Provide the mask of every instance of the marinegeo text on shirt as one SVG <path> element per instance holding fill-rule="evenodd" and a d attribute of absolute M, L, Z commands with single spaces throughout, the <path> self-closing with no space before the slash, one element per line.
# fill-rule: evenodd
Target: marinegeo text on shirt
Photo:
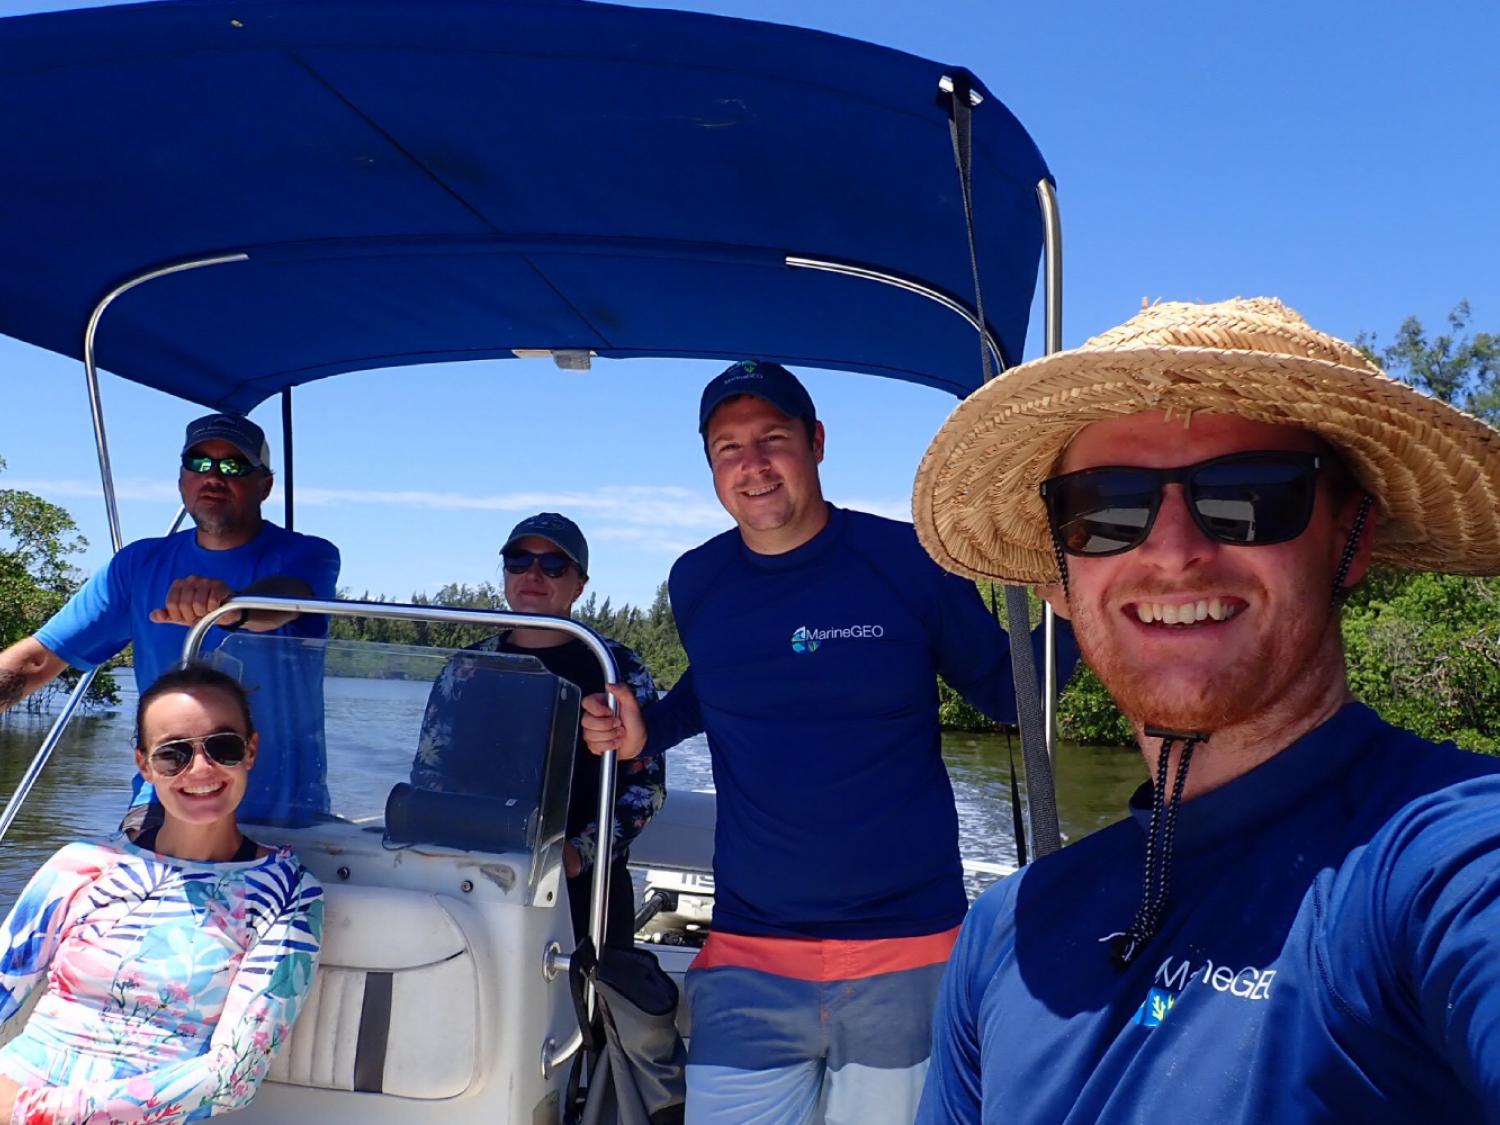
<path fill-rule="evenodd" d="M 885 636 L 885 627 L 879 624 L 858 624 L 822 628 L 803 626 L 796 627 L 791 636 L 791 647 L 795 653 L 814 653 L 825 641 L 837 639 L 877 639 Z"/>
<path fill-rule="evenodd" d="M 1255 1002 L 1268 1000 L 1277 970 L 1248 966 L 1237 969 L 1208 959 L 1197 965 L 1186 959 L 1178 959 L 1168 956 L 1157 969 L 1153 979 L 1153 986 L 1132 1019 L 1134 1023 L 1150 1028 L 1161 1023 L 1190 984 L 1199 984 L 1242 1000 Z"/>

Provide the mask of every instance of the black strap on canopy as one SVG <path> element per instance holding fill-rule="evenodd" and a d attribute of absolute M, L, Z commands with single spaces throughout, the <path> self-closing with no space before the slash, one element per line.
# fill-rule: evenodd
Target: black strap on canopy
<path fill-rule="evenodd" d="M 1033 854 L 1038 858 L 1058 849 L 1061 843 L 1052 766 L 1047 747 L 1047 733 L 1035 661 L 1029 640 L 1029 604 L 1025 587 L 1006 586 L 1006 605 L 1010 628 L 1012 667 L 1027 784 L 1027 802 L 1030 816 Z M 981 364 L 985 383 L 997 374 L 992 365 L 985 327 L 972 195 L 971 93 L 973 88 L 973 76 L 960 68 L 949 75 L 948 109 L 955 161 L 960 181 L 975 293 L 975 315 L 980 327 Z M 1018 833 L 1018 860 L 1023 851 Z"/>

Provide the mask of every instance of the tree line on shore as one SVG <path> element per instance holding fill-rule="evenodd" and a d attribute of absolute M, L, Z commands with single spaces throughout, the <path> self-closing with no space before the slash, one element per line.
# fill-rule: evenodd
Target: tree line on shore
<path fill-rule="evenodd" d="M 1344 606 L 1343 631 L 1352 693 L 1392 722 L 1432 739 L 1452 739 L 1467 748 L 1500 754 L 1500 580 L 1382 570 L 1370 574 Z M 0 489 L 0 648 L 33 632 L 79 587 L 82 577 L 68 560 L 86 545 L 67 511 L 21 490 Z M 1495 425 L 1500 425 L 1500 336 L 1467 333 L 1470 309 L 1463 301 L 1448 316 L 1449 331 L 1430 338 L 1415 317 L 1404 322 L 1391 345 L 1378 349 L 1374 336 L 1362 336 L 1358 343 L 1390 373 Z M 639 652 L 662 688 L 675 684 L 687 665 L 664 581 L 648 608 L 615 604 L 592 593 L 574 609 L 577 620 Z M 1059 698 L 1059 732 L 1065 741 L 1102 745 L 1132 743 L 1131 732 L 1099 680 L 1082 666 Z M 331 622 L 332 638 L 457 649 L 480 639 L 491 630 L 481 626 L 340 617 Z M 413 594 L 413 604 L 492 609 L 504 608 L 503 590 L 488 583 L 446 585 L 434 594 Z M 997 727 L 940 682 L 940 717 L 948 729 L 991 730 Z M 106 673 L 97 679 L 89 697 L 93 702 L 117 701 L 115 685 Z M 28 705 L 45 707 L 49 697 L 39 693 Z M 57 691 L 77 680 L 71 671 L 60 680 Z M 386 601 L 386 597 L 364 594 L 362 600 Z M 1041 615 L 1033 598 L 1033 621 Z"/>

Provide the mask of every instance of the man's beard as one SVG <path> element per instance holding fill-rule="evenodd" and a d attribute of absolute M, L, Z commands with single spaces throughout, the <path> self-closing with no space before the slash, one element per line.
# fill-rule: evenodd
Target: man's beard
<path fill-rule="evenodd" d="M 235 513 L 226 506 L 222 506 L 215 510 L 202 511 L 200 505 L 200 510 L 193 510 L 189 513 L 199 531 L 212 536 L 221 536 L 241 529 L 242 522 Z"/>
<path fill-rule="evenodd" d="M 1092 611 L 1074 616 L 1075 634 L 1083 657 L 1096 673 L 1125 717 L 1137 723 L 1176 731 L 1210 733 L 1255 719 L 1273 703 L 1295 691 L 1295 681 L 1310 673 L 1330 629 L 1337 629 L 1337 615 L 1331 610 L 1317 621 L 1305 620 L 1283 634 L 1281 645 L 1269 634 L 1258 635 L 1253 646 L 1243 648 L 1233 662 L 1182 676 L 1169 666 L 1133 660 L 1119 640 L 1119 633 L 1108 633 L 1091 622 Z"/>

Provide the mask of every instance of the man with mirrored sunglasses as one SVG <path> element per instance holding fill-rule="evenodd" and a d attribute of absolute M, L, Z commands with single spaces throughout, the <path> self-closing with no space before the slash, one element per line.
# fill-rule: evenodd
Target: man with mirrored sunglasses
<path fill-rule="evenodd" d="M 931 444 L 913 500 L 924 545 L 943 566 L 960 573 L 1041 585 L 1133 727 L 1149 773 L 1124 820 L 1044 858 L 985 894 L 969 914 L 944 983 L 920 1122 L 1317 1122 L 1494 1121 L 1500 1089 L 1500 761 L 1417 739 L 1353 700 L 1346 678 L 1339 604 L 1373 562 L 1471 574 L 1500 574 L 1500 521 L 1473 503 L 1500 494 L 1500 433 L 1383 375 L 1358 348 L 1315 330 L 1277 300 L 1156 305 L 1081 347 L 1013 368 L 960 405 Z"/>
<path fill-rule="evenodd" d="M 515 611 L 568 618 L 588 583 L 589 554 L 586 539 L 576 522 L 558 513 L 542 512 L 517 522 L 501 549 L 506 606 Z M 431 690 L 412 773 L 413 784 L 443 790 L 456 770 L 470 771 L 453 756 L 473 753 L 488 754 L 494 740 L 486 722 L 490 712 L 469 694 L 484 691 L 484 677 L 475 677 L 459 655 L 446 666 Z M 635 904 L 633 882 L 627 866 L 630 846 L 666 799 L 665 770 L 661 761 L 622 761 L 617 765 L 614 836 L 609 851 L 610 871 L 605 933 L 605 944 L 622 948 L 633 947 Z M 575 743 L 573 776 L 565 825 L 564 869 L 576 938 L 586 937 L 592 871 L 599 854 L 597 813 L 600 783 L 599 760 L 589 752 L 580 734 Z M 590 648 L 563 632 L 542 628 L 505 630 L 467 647 L 468 652 L 532 656 L 557 677 L 571 681 L 585 694 L 604 691 L 603 674 Z M 603 638 L 615 660 L 619 680 L 641 704 L 656 700 L 656 689 L 649 671 L 637 652 L 613 639 Z"/>
<path fill-rule="evenodd" d="M 195 528 L 128 544 L 112 557 L 38 632 L 0 652 L 0 711 L 47 684 L 70 665 L 83 671 L 104 663 L 131 643 L 136 684 L 143 690 L 179 661 L 188 628 L 237 593 L 334 598 L 341 559 L 336 547 L 325 539 L 286 530 L 263 518 L 261 509 L 273 486 L 269 449 L 262 429 L 243 415 L 211 414 L 188 423 L 180 456 L 178 491 Z M 296 671 L 267 669 L 268 690 L 257 693 L 257 720 L 277 746 L 256 772 L 241 812 L 252 819 L 294 803 L 317 806 L 326 803 L 321 765 L 322 709 L 318 685 Z M 204 640 L 204 653 L 217 649 L 234 629 L 320 639 L 327 634 L 327 618 L 258 611 L 223 618 Z M 150 798 L 149 787 L 137 789 L 138 806 Z"/>

